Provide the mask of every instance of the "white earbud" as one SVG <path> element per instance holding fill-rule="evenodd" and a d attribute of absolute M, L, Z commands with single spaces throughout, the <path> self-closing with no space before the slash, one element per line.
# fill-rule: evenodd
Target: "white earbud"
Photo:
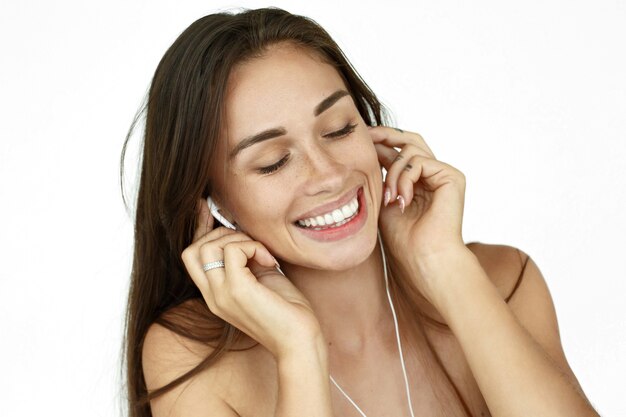
<path fill-rule="evenodd" d="M 235 230 L 237 230 L 235 226 L 231 223 L 219 212 L 219 208 L 215 202 L 214 202 L 210 196 L 207 199 L 208 206 L 212 215 L 223 225 L 228 228 Z"/>
<path fill-rule="evenodd" d="M 212 200 L 210 196 L 207 199 L 207 203 L 211 213 L 222 225 L 233 230 L 239 230 L 231 223 L 219 212 L 219 208 L 216 203 Z M 276 268 L 284 277 L 285 274 L 277 263 Z"/>

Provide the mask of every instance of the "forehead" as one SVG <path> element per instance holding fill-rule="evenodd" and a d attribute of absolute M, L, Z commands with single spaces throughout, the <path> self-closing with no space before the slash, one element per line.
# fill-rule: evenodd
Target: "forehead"
<path fill-rule="evenodd" d="M 253 59 L 234 68 L 229 78 L 227 92 L 225 99 L 226 123 L 230 147 L 234 146 L 241 138 L 270 127 L 285 126 L 289 131 L 289 126 L 295 126 L 314 120 L 313 109 L 319 102 L 338 89 L 347 88 L 337 70 L 312 52 L 286 44 L 272 46 L 262 57 Z"/>

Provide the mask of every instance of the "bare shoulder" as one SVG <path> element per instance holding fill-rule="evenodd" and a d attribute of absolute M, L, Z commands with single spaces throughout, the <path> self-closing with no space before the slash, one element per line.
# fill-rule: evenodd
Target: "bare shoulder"
<path fill-rule="evenodd" d="M 249 389 L 256 389 L 255 373 L 260 349 L 254 348 L 245 350 L 236 350 L 224 352 L 218 360 L 175 387 L 150 401 L 153 417 L 184 415 L 234 417 L 242 415 L 241 410 L 246 404 L 242 402 L 243 394 Z M 211 355 L 215 353 L 215 347 L 184 337 L 160 324 L 154 323 L 150 327 L 145 337 L 142 352 L 142 362 L 146 386 L 149 392 L 165 386 L 195 368 Z M 243 345 L 252 346 L 249 338 L 245 337 L 235 348 L 240 349 Z"/>
<path fill-rule="evenodd" d="M 490 244 L 478 242 L 471 242 L 466 245 L 476 257 L 485 271 L 504 299 L 508 301 L 512 298 L 521 283 L 529 257 L 522 251 L 512 246 L 500 244 Z"/>
<path fill-rule="evenodd" d="M 142 363 L 146 385 L 148 393 L 165 386 L 193 369 L 215 350 L 210 346 L 186 338 L 158 323 L 153 323 L 146 334 L 142 350 Z M 153 417 L 184 415 L 206 416 L 213 415 L 228 417 L 234 417 L 238 415 L 235 411 L 231 409 L 223 398 L 219 382 L 220 369 L 225 365 L 219 362 L 154 399 L 150 403 Z"/>
<path fill-rule="evenodd" d="M 532 257 L 520 249 L 509 245 L 491 244 L 473 242 L 466 245 L 478 259 L 481 265 L 506 302 L 520 323 L 560 369 L 563 373 L 582 394 L 582 390 L 566 358 L 561 342 L 556 312 L 551 294 L 545 279 L 542 273 Z"/>

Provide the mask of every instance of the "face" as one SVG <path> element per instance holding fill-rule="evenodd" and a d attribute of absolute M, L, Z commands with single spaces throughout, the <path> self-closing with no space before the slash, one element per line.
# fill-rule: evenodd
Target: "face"
<path fill-rule="evenodd" d="M 265 56 L 247 62 L 234 69 L 229 79 L 226 100 L 225 134 L 217 150 L 220 157 L 215 165 L 215 195 L 220 204 L 246 234 L 262 243 L 282 262 L 313 268 L 335 270 L 347 269 L 365 260 L 372 252 L 376 244 L 378 215 L 382 196 L 382 176 L 375 149 L 367 128 L 338 72 L 311 53 L 287 44 L 273 46 Z"/>

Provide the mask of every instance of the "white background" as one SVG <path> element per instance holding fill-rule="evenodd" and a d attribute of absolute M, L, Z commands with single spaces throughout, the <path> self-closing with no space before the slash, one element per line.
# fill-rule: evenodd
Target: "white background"
<path fill-rule="evenodd" d="M 275 1 L 273 5 L 314 18 L 331 33 L 366 81 L 393 112 L 398 127 L 422 133 L 438 158 L 463 170 L 468 180 L 464 226 L 464 240 L 510 244 L 528 252 L 541 268 L 554 298 L 566 354 L 586 393 L 602 415 L 626 415 L 623 398 L 626 344 L 625 312 L 626 204 L 626 6 L 622 1 L 429 2 L 395 3 L 319 1 L 309 2 Z M 132 223 L 123 206 L 118 183 L 119 155 L 125 135 L 164 51 L 192 21 L 219 8 L 269 6 L 255 0 L 236 4 L 205 1 L 106 1 L 16 1 L 0 6 L 0 414 L 8 416 L 60 415 L 69 416 L 118 416 L 123 399 L 119 370 L 122 321 L 131 263 Z"/>

